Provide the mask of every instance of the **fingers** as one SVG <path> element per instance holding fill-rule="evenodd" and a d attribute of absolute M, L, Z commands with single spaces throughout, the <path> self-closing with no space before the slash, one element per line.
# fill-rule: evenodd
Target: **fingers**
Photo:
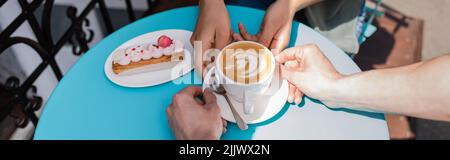
<path fill-rule="evenodd" d="M 267 24 L 264 22 L 263 21 L 263 26 L 260 27 L 264 28 L 260 30 L 261 32 L 259 33 L 260 35 L 258 42 L 265 46 L 269 48 L 272 42 L 272 40 L 277 32 L 278 28 L 279 27 L 272 26 L 268 27 L 265 25 L 276 25 L 274 24 Z"/>
<path fill-rule="evenodd" d="M 285 62 L 284 66 L 290 69 L 294 69 L 300 67 L 300 63 L 297 61 L 289 61 Z"/>
<path fill-rule="evenodd" d="M 275 56 L 279 54 L 282 50 L 283 49 L 287 46 L 287 40 L 289 40 L 289 39 L 288 37 L 286 41 L 284 38 L 276 37 L 274 37 L 274 38 L 271 43 L 271 46 L 269 48 L 271 51 Z"/>
<path fill-rule="evenodd" d="M 200 105 L 204 105 L 206 103 L 203 101 L 204 100 L 198 97 L 194 97 L 194 102 L 195 100 L 196 104 Z"/>
<path fill-rule="evenodd" d="M 233 41 L 244 41 L 244 39 L 241 35 L 237 33 L 233 33 Z"/>
<path fill-rule="evenodd" d="M 190 42 L 192 46 L 194 46 L 194 42 L 196 38 L 196 33 L 195 32 L 191 35 L 190 40 Z"/>
<path fill-rule="evenodd" d="M 225 127 L 224 126 L 222 134 L 226 133 L 227 132 L 227 128 Z"/>
<path fill-rule="evenodd" d="M 270 48 L 275 55 L 279 54 L 283 49 L 287 47 L 288 44 L 290 39 L 291 27 L 291 22 L 290 22 L 287 24 L 276 33 L 271 42 Z"/>
<path fill-rule="evenodd" d="M 205 89 L 204 93 L 203 94 L 203 98 L 206 106 L 208 106 L 208 104 L 215 104 L 213 105 L 210 106 L 215 106 L 216 103 L 217 104 L 216 96 L 212 93 L 210 89 Z"/>
<path fill-rule="evenodd" d="M 303 96 L 303 94 L 297 87 L 295 91 L 295 95 L 294 98 L 295 96 L 295 101 L 294 101 L 296 105 L 299 105 L 301 103 Z"/>
<path fill-rule="evenodd" d="M 202 93 L 202 88 L 197 86 L 189 86 L 185 88 L 175 95 L 181 95 L 179 94 L 186 95 L 190 95 L 188 96 L 193 97 L 197 96 L 202 95 L 203 91 Z"/>
<path fill-rule="evenodd" d="M 295 103 L 293 104 L 298 105 L 300 104 L 302 100 L 303 94 L 296 86 L 291 83 L 289 83 L 289 90 L 288 99 L 288 103 Z"/>
<path fill-rule="evenodd" d="M 299 105 L 301 102 L 303 97 L 303 93 L 294 85 L 291 83 L 289 83 L 289 90 L 288 99 L 288 103 L 296 103 L 294 104 Z"/>
<path fill-rule="evenodd" d="M 227 121 L 226 120 L 222 118 L 223 127 L 226 128 L 227 126 Z"/>
<path fill-rule="evenodd" d="M 168 118 L 172 117 L 173 113 L 172 112 L 172 105 L 169 105 L 166 109 L 166 113 L 167 117 L 170 117 Z"/>
<path fill-rule="evenodd" d="M 258 41 L 258 37 L 254 35 L 249 34 L 246 29 L 244 25 L 240 22 L 238 25 L 239 31 L 243 39 L 250 41 Z"/>
<path fill-rule="evenodd" d="M 203 78 L 205 74 L 206 76 L 206 65 L 208 64 L 205 64 L 204 58 L 207 56 L 205 55 L 211 51 L 210 49 L 212 48 L 212 44 L 208 41 L 206 42 L 202 42 L 202 52 L 200 52 L 201 54 L 200 58 L 198 62 L 199 64 L 200 62 L 199 66 L 199 68 L 200 66 L 199 71 L 201 71 L 202 75 Z"/>
<path fill-rule="evenodd" d="M 281 70 L 281 74 L 282 78 L 287 80 L 289 82 L 295 86 L 299 82 L 301 82 L 301 78 L 302 80 L 305 75 L 301 70 L 293 69 L 289 67 L 282 65 L 280 65 Z"/>
<path fill-rule="evenodd" d="M 293 103 L 294 101 L 295 96 L 295 92 L 296 88 L 293 84 L 289 83 L 289 88 L 288 99 L 288 103 Z"/>
<path fill-rule="evenodd" d="M 203 57 L 208 51 L 209 53 L 209 51 L 213 46 L 211 42 L 212 41 L 203 41 L 201 42 L 202 46 L 202 50 L 201 52 L 203 56 L 202 55 L 202 60 L 203 58 Z"/>
<path fill-rule="evenodd" d="M 222 31 L 216 31 L 215 39 L 214 43 L 214 47 L 218 49 L 222 49 L 223 48 L 230 43 L 231 43 L 232 37 L 231 39 L 232 35 L 232 32 L 230 27 L 230 31 L 226 32 Z"/>
<path fill-rule="evenodd" d="M 223 129 L 223 133 L 226 133 L 227 131 L 227 127 L 226 129 L 227 125 L 227 121 L 226 120 L 222 118 L 222 123 L 223 127 L 222 125 Z"/>
<path fill-rule="evenodd" d="M 198 29 L 199 25 L 196 25 L 194 29 L 193 33 L 190 38 L 190 42 L 193 47 L 194 45 L 194 40 L 195 42 L 198 38 Z"/>
<path fill-rule="evenodd" d="M 277 62 L 282 64 L 288 61 L 300 60 L 303 56 L 304 52 L 303 51 L 303 47 L 301 46 L 298 46 L 294 47 L 286 49 L 279 54 L 276 58 Z"/>
<path fill-rule="evenodd" d="M 170 127 L 172 128 L 174 127 L 173 120 L 174 116 L 173 118 L 173 108 L 172 104 L 170 105 L 166 108 L 166 114 L 168 122 Z"/>
<path fill-rule="evenodd" d="M 194 66 L 196 70 L 200 75 L 199 76 L 203 77 L 204 74 L 203 74 L 205 67 L 203 60 L 207 53 L 207 49 L 208 51 L 212 46 L 211 41 L 208 41 L 204 39 L 199 39 L 195 38 L 194 45 Z"/>
<path fill-rule="evenodd" d="M 280 65 L 281 74 L 282 78 L 287 80 L 289 81 L 291 77 L 291 73 L 292 74 L 289 68 L 284 65 Z"/>

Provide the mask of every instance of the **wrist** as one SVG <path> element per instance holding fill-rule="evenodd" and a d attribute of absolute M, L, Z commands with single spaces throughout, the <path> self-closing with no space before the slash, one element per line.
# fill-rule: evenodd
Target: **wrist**
<path fill-rule="evenodd" d="M 200 0 L 199 3 L 200 6 L 209 5 L 223 4 L 223 5 L 225 4 L 224 0 Z"/>
<path fill-rule="evenodd" d="M 199 2 L 199 6 L 200 12 L 214 12 L 224 10 L 222 9 L 226 7 L 225 4 L 224 0 L 200 0 Z M 213 13 L 208 13 L 211 14 Z"/>
<path fill-rule="evenodd" d="M 294 10 L 294 13 L 309 6 L 313 5 L 322 1 L 324 0 L 278 0 L 281 1 L 289 1 L 291 11 L 292 10 Z"/>
<path fill-rule="evenodd" d="M 346 76 L 343 75 L 339 73 L 336 73 L 328 84 L 326 88 L 324 89 L 320 95 L 322 95 L 322 97 L 320 100 L 325 103 L 328 107 L 335 108 L 339 108 L 339 105 L 342 105 L 342 97 L 345 97 L 345 85 L 344 87 L 345 82 Z"/>
<path fill-rule="evenodd" d="M 293 17 L 294 16 L 296 12 L 300 10 L 302 5 L 301 5 L 302 0 L 277 0 L 277 2 L 283 3 L 284 7 L 285 5 L 289 13 L 289 15 Z"/>
<path fill-rule="evenodd" d="M 304 8 L 302 4 L 304 4 L 303 0 L 277 0 L 280 1 L 284 1 L 284 4 L 285 2 L 288 6 L 288 7 L 290 10 L 295 12 L 301 10 L 303 8 Z"/>

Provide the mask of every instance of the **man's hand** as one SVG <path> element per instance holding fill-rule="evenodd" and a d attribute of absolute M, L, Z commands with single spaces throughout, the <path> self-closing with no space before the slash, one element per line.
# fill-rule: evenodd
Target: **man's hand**
<path fill-rule="evenodd" d="M 232 31 L 230 22 L 230 18 L 223 0 L 199 0 L 199 13 L 196 26 L 190 40 L 193 46 L 195 41 L 201 41 L 202 45 L 202 56 L 196 56 L 195 63 L 195 68 L 199 73 L 203 75 L 205 71 L 206 65 L 203 60 L 207 51 L 212 48 L 221 49 L 227 45 L 232 42 Z"/>
<path fill-rule="evenodd" d="M 338 108 L 343 107 L 357 110 L 368 111 L 376 111 L 400 114 L 428 119 L 450 121 L 450 101 L 448 97 L 450 94 L 450 85 L 447 84 L 450 80 L 450 72 L 446 69 L 450 67 L 450 55 L 440 57 L 418 63 L 400 67 L 385 69 L 367 71 L 350 75 L 343 76 L 337 71 L 316 45 L 307 45 L 286 49 L 277 57 L 277 61 L 282 64 L 282 76 L 308 96 L 319 100 L 329 107 Z"/>
<path fill-rule="evenodd" d="M 220 139 L 221 134 L 226 131 L 226 121 L 222 119 L 220 113 L 220 109 L 217 104 L 215 95 L 207 89 L 203 94 L 201 87 L 189 86 L 176 94 L 173 98 L 172 104 L 166 110 L 169 123 L 176 138 L 176 139 L 187 140 L 216 140 Z M 197 97 L 203 95 L 203 101 L 196 99 Z"/>
<path fill-rule="evenodd" d="M 290 82 L 295 87 L 294 90 L 295 94 L 290 88 L 290 95 L 295 95 L 295 99 L 296 103 L 303 97 L 303 93 L 312 98 L 318 99 L 325 103 L 329 105 L 324 97 L 326 97 L 330 88 L 335 81 L 343 76 L 338 72 L 327 58 L 316 45 L 307 45 L 305 46 L 299 46 L 287 49 L 282 52 L 276 57 L 277 61 L 281 64 L 282 76 Z"/>

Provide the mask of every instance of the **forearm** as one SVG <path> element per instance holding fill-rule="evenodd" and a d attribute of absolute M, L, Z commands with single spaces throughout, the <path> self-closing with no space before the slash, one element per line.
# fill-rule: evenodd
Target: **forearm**
<path fill-rule="evenodd" d="M 344 77 L 336 81 L 332 88 L 330 93 L 326 96 L 325 100 L 336 106 L 349 106 L 354 109 L 365 109 L 402 114 L 425 118 L 450 121 L 450 56 L 440 57 L 429 61 L 392 69 L 375 70 Z"/>
<path fill-rule="evenodd" d="M 288 0 L 286 1 L 290 1 L 290 3 L 292 7 L 295 11 L 298 11 L 309 6 L 313 5 L 322 1 L 324 0 Z"/>
<path fill-rule="evenodd" d="M 211 2 L 215 3 L 213 2 L 220 2 L 224 3 L 224 0 L 199 0 L 199 4 L 203 4 Z"/>

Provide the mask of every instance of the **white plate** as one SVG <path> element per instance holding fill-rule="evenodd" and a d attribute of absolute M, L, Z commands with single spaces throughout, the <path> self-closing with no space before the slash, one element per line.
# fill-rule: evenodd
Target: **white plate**
<path fill-rule="evenodd" d="M 282 80 L 279 74 L 278 66 L 275 70 L 271 85 L 268 90 L 265 94 L 267 96 L 262 96 L 256 99 L 254 103 L 255 107 L 254 112 L 249 115 L 244 114 L 243 108 L 243 104 L 236 101 L 230 97 L 230 100 L 235 107 L 237 112 L 243 118 L 246 123 L 250 124 L 254 124 L 266 121 L 273 117 L 282 110 L 287 100 L 288 94 L 288 83 L 286 80 Z M 235 120 L 230 109 L 226 99 L 222 96 L 214 93 L 217 98 L 217 102 L 221 110 L 221 116 L 226 120 L 230 122 L 235 122 Z M 207 73 L 205 77 L 203 85 L 203 89 L 209 88 L 209 81 L 212 73 L 213 73 L 215 69 L 213 66 Z M 265 109 L 257 109 L 259 108 L 267 108 Z"/>
<path fill-rule="evenodd" d="M 110 54 L 105 63 L 104 68 L 105 73 L 109 80 L 118 85 L 126 87 L 131 87 L 135 88 L 140 87 L 145 87 L 157 85 L 168 82 L 188 73 L 193 69 L 193 48 L 190 43 L 190 39 L 192 32 L 184 30 L 179 30 L 171 29 L 169 30 L 163 30 L 147 33 L 134 38 L 124 43 L 117 48 Z M 112 68 L 112 53 L 114 53 L 119 49 L 123 49 L 132 46 L 142 44 L 153 43 L 157 42 L 157 38 L 162 35 L 166 35 L 173 39 L 179 40 L 183 42 L 185 46 L 185 60 L 174 67 L 169 69 L 160 70 L 125 76 L 120 76 L 113 73 Z"/>

